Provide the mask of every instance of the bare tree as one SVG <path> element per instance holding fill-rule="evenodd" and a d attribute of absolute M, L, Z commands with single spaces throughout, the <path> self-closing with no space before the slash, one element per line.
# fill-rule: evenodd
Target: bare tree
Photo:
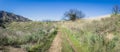
<path fill-rule="evenodd" d="M 83 12 L 76 9 L 71 9 L 64 14 L 65 16 L 66 17 L 67 17 L 68 21 L 69 20 L 75 21 L 76 19 L 80 19 L 85 17 L 85 14 Z M 65 18 L 64 18 L 64 19 L 65 19 Z"/>
<path fill-rule="evenodd" d="M 114 15 L 116 15 L 120 13 L 120 9 L 118 5 L 116 5 L 113 7 L 113 11 L 112 11 Z"/>

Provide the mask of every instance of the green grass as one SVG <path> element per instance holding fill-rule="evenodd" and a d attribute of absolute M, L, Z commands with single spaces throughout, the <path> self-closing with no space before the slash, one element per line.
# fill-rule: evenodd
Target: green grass
<path fill-rule="evenodd" d="M 62 35 L 62 52 L 74 52 L 73 48 L 71 46 L 67 40 L 64 33 Z"/>
<path fill-rule="evenodd" d="M 67 30 L 69 29 L 63 28 L 63 30 L 62 30 L 64 34 L 64 36 L 70 40 L 72 45 L 76 50 L 77 51 L 79 52 L 83 50 L 79 49 L 81 48 L 81 46 L 79 42 L 74 36 L 75 35 L 70 32 L 72 31 Z M 72 47 L 72 49 L 73 49 L 73 48 Z M 74 51 L 75 51 L 75 50 L 74 49 Z"/>
<path fill-rule="evenodd" d="M 74 52 L 74 51 L 70 45 L 69 45 L 68 41 L 64 39 L 62 45 L 62 52 Z"/>

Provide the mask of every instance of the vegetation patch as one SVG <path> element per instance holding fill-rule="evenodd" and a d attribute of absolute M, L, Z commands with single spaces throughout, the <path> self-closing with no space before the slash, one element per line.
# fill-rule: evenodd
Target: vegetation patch
<path fill-rule="evenodd" d="M 25 51 L 32 52 L 44 52 L 48 50 L 54 38 L 57 33 L 57 27 L 53 24 L 55 23 L 50 23 L 46 22 L 48 23 L 38 22 L 14 22 L 10 24 L 8 24 L 6 29 L 2 29 L 0 32 L 1 33 L 0 38 L 0 44 L 1 42 L 0 46 L 10 46 L 18 48 L 23 48 L 27 50 Z"/>
<path fill-rule="evenodd" d="M 76 25 L 77 26 L 73 28 L 69 27 L 66 31 L 65 28 L 63 31 L 66 33 L 67 37 L 68 38 L 69 38 L 72 43 L 77 51 L 78 52 L 82 51 L 83 52 L 120 52 L 117 50 L 120 50 L 118 46 L 119 46 L 120 39 L 119 38 L 120 34 L 119 36 L 119 30 L 117 29 L 120 29 L 119 22 L 120 22 L 120 18 L 119 18 L 120 16 L 118 15 L 119 16 L 114 16 L 107 18 L 103 18 L 102 20 L 98 21 L 97 20 L 93 21 L 90 23 L 86 23 L 80 27 Z M 79 50 L 79 51 L 77 50 L 78 48 Z M 80 47 L 75 47 L 78 46 Z M 68 26 L 70 26 L 69 24 Z"/>

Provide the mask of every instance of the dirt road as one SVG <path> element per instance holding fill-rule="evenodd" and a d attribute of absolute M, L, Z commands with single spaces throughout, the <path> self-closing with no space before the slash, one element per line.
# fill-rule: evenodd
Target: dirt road
<path fill-rule="evenodd" d="M 61 52 L 62 48 L 62 44 L 61 46 L 62 42 L 61 35 L 61 31 L 58 31 L 58 32 L 51 45 L 50 49 L 47 51 L 52 52 Z"/>

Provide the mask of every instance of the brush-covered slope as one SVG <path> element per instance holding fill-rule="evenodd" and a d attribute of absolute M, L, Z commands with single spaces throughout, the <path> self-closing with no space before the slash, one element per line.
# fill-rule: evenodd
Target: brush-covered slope
<path fill-rule="evenodd" d="M 64 47 L 63 52 L 69 51 L 72 50 L 74 50 L 70 52 L 72 52 L 76 51 L 77 52 L 119 52 L 120 50 L 120 15 L 116 15 L 118 16 L 112 16 L 107 18 L 105 17 L 106 18 L 101 18 L 101 20 L 94 20 L 90 22 L 89 21 L 87 22 L 88 21 L 84 22 L 86 21 L 76 22 L 78 21 L 71 23 L 73 24 L 67 23 L 65 23 L 63 31 L 65 34 L 63 34 L 67 36 L 65 38 L 69 39 L 69 41 L 68 41 L 69 43 L 67 43 L 63 44 L 63 49 Z M 71 43 L 69 46 L 64 45 L 67 44 L 68 44 Z"/>
<path fill-rule="evenodd" d="M 54 23 L 44 22 L 13 22 L 9 24 L 8 24 L 6 28 L 4 29 L 0 29 L 0 51 L 4 52 L 4 51 L 8 52 L 12 51 L 10 52 L 16 52 L 17 50 L 21 52 L 44 52 L 48 50 L 52 42 L 52 41 L 54 38 L 57 32 L 57 29 L 55 24 Z"/>

